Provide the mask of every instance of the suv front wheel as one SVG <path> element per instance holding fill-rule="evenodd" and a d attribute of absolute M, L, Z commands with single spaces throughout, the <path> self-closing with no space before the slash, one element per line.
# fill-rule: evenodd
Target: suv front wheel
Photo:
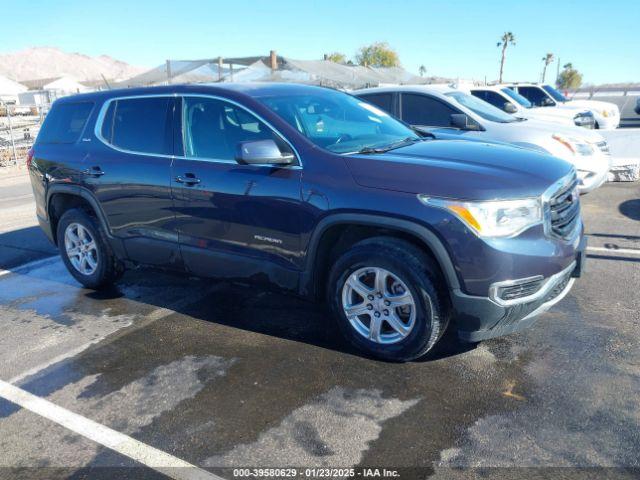
<path fill-rule="evenodd" d="M 343 334 L 354 346 L 368 354 L 382 359 L 394 361 L 409 361 L 422 356 L 428 352 L 441 337 L 447 327 L 448 315 L 446 304 L 443 300 L 441 280 L 437 270 L 428 256 L 408 242 L 389 238 L 372 238 L 358 243 L 341 255 L 334 265 L 329 276 L 330 304 Z"/>
<path fill-rule="evenodd" d="M 109 285 L 117 279 L 123 271 L 122 266 L 113 253 L 102 232 L 100 226 L 95 217 L 90 216 L 83 210 L 74 208 L 66 211 L 59 220 L 57 228 L 57 243 L 63 260 L 67 268 L 77 281 L 86 287 L 94 289 Z"/>

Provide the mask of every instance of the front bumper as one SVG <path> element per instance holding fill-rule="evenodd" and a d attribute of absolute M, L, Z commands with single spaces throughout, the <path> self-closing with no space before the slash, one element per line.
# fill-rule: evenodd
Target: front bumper
<path fill-rule="evenodd" d="M 595 115 L 595 119 L 598 125 L 598 128 L 602 130 L 612 130 L 618 128 L 620 121 L 620 115 L 611 115 L 606 117 L 600 114 Z"/>
<path fill-rule="evenodd" d="M 453 291 L 452 300 L 458 331 L 459 338 L 464 341 L 475 342 L 505 335 L 527 328 L 535 322 L 538 316 L 546 311 L 565 297 L 571 289 L 576 278 L 580 276 L 584 268 L 584 263 L 587 238 L 583 238 L 577 252 L 576 259 L 567 267 L 558 273 L 546 279 L 539 291 L 518 301 L 500 302 L 487 297 L 470 296 L 460 291 Z"/>

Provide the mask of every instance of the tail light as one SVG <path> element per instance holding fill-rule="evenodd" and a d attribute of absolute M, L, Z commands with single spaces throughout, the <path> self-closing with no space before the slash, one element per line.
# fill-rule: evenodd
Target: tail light
<path fill-rule="evenodd" d="M 30 148 L 27 153 L 26 163 L 28 170 L 31 166 L 31 164 L 33 159 L 34 153 L 34 149 L 32 148 Z"/>

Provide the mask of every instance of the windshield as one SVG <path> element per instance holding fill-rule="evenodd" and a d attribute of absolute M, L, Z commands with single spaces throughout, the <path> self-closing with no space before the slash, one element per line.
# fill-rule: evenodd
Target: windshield
<path fill-rule="evenodd" d="M 457 91 L 444 94 L 451 98 L 460 105 L 469 109 L 486 120 L 502 123 L 508 123 L 517 121 L 516 118 L 504 112 L 490 104 L 473 96 L 462 92 Z"/>
<path fill-rule="evenodd" d="M 502 92 L 511 98 L 522 106 L 526 108 L 532 108 L 533 104 L 523 96 L 519 94 L 511 89 L 506 87 L 501 89 Z"/>
<path fill-rule="evenodd" d="M 422 139 L 415 132 L 380 109 L 362 100 L 340 92 L 327 89 L 318 89 L 318 91 L 302 95 L 287 95 L 262 97 L 258 99 L 315 144 L 334 153 L 352 153 L 395 146 Z"/>
<path fill-rule="evenodd" d="M 543 85 L 542 87 L 547 93 L 553 97 L 553 99 L 559 102 L 566 102 L 570 100 L 568 99 L 557 90 L 549 85 Z"/>

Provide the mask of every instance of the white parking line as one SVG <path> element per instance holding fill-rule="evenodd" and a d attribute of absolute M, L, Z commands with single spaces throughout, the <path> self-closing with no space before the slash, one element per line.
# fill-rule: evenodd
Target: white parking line
<path fill-rule="evenodd" d="M 13 273 L 22 273 L 45 264 L 54 260 L 59 259 L 59 256 L 51 256 L 33 261 L 32 262 L 17 266 L 12 269 L 4 270 L 6 269 L 0 269 L 0 277 L 6 275 Z"/>
<path fill-rule="evenodd" d="M 53 422 L 116 452 L 128 457 L 171 478 L 178 480 L 222 480 L 222 478 L 187 462 L 91 420 L 45 400 L 6 382 L 0 380 L 0 397 Z"/>
<path fill-rule="evenodd" d="M 595 247 L 587 247 L 587 251 L 596 252 L 617 253 L 635 255 L 640 255 L 640 249 L 625 249 L 617 248 Z"/>

